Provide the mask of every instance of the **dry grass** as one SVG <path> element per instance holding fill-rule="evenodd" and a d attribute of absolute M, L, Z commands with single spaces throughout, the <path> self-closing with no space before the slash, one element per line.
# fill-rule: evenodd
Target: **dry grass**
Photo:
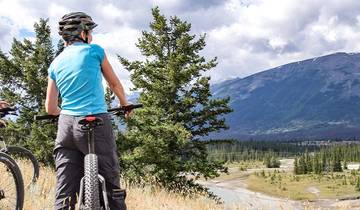
<path fill-rule="evenodd" d="M 33 210 L 37 209 L 38 210 L 53 209 L 54 198 L 55 190 L 55 186 L 56 178 L 53 170 L 49 168 L 45 167 L 42 167 L 40 171 L 40 176 L 37 182 L 33 185 L 28 186 L 25 190 L 25 197 L 24 210 Z"/>
<path fill-rule="evenodd" d="M 128 195 L 126 201 L 129 210 L 135 210 L 154 209 L 158 210 L 163 209 L 169 210 L 173 209 L 180 210 L 184 209 L 188 210 L 193 209 L 200 210 L 211 209 L 216 210 L 225 208 L 221 205 L 217 205 L 215 201 L 209 199 L 202 196 L 198 196 L 195 198 L 189 198 L 174 194 L 169 193 L 161 189 L 140 188 L 133 187 L 126 190 Z M 56 177 L 53 170 L 46 167 L 42 167 L 40 177 L 38 181 L 35 185 L 29 186 L 26 190 L 24 210 L 48 210 L 53 209 Z"/>
<path fill-rule="evenodd" d="M 299 175 L 295 176 L 290 172 L 286 172 L 278 171 L 277 173 L 271 172 L 266 172 L 266 177 L 262 177 L 259 173 L 250 175 L 245 181 L 249 189 L 253 191 L 262 192 L 269 195 L 297 200 L 305 200 L 328 199 L 336 199 L 354 197 L 360 196 L 360 192 L 355 191 L 354 183 L 358 175 L 351 175 L 349 171 L 330 174 L 321 176 L 312 174 L 308 175 Z M 311 189 L 315 189 L 315 192 L 312 192 Z"/>
<path fill-rule="evenodd" d="M 192 197 L 193 198 L 183 197 L 177 194 L 167 192 L 161 189 L 155 189 L 148 187 L 142 188 L 132 187 L 127 189 L 128 196 L 126 202 L 129 210 L 142 210 L 146 209 L 163 210 L 189 210 L 193 209 L 200 210 L 240 209 L 247 209 L 236 206 L 229 206 L 219 205 L 214 201 L 202 196 Z M 53 209 L 56 177 L 53 169 L 46 167 L 42 167 L 40 177 L 36 184 L 28 186 L 26 189 L 24 210 L 48 210 Z M 26 165 L 21 167 L 25 176 L 30 176 L 29 168 Z M 309 204 L 305 204 L 303 209 L 323 209 Z M 345 206 L 352 206 L 344 202 L 344 207 L 338 205 L 339 209 L 355 209 L 353 208 L 348 208 Z M 282 207 L 278 209 L 289 209 L 286 207 Z M 265 210 L 269 208 L 261 208 Z M 27 180 L 27 177 L 23 178 Z"/>
<path fill-rule="evenodd" d="M 224 209 L 223 205 L 218 205 L 213 201 L 201 196 L 194 198 L 188 198 L 184 197 L 174 194 L 170 194 L 164 190 L 158 189 L 154 191 L 148 189 L 132 188 L 128 189 L 129 195 L 127 199 L 127 204 L 129 209 L 155 209 L 159 210 L 162 209 L 171 210 L 194 209 L 198 210 L 213 209 L 213 210 L 220 209 Z"/>

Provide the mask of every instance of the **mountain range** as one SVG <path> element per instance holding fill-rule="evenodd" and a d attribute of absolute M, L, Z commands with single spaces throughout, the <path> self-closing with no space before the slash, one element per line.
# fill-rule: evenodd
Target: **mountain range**
<path fill-rule="evenodd" d="M 211 86 L 211 90 L 214 98 L 220 98 L 230 96 L 230 106 L 235 110 L 225 117 L 230 129 L 211 134 L 209 138 L 261 139 L 321 139 L 356 138 L 360 137 L 360 53 L 336 53 L 333 54 L 287 64 L 245 77 L 228 80 Z"/>

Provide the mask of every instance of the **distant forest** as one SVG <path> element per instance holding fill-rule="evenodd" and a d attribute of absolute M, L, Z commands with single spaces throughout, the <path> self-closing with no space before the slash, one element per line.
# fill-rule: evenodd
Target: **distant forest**
<path fill-rule="evenodd" d="M 255 160 L 258 161 L 267 161 L 264 159 L 273 158 L 296 158 L 297 161 L 308 163 L 308 171 L 312 171 L 313 164 L 309 164 L 318 161 L 323 165 L 323 170 L 330 170 L 330 165 L 333 166 L 335 161 L 336 163 L 360 162 L 360 142 L 356 141 L 344 141 L 340 140 L 332 141 L 308 141 L 310 140 L 302 141 L 299 140 L 295 141 L 257 141 L 253 140 L 249 141 L 223 140 L 215 140 L 213 141 L 208 141 L 207 147 L 210 159 L 228 162 L 235 162 Z M 303 161 L 304 158 L 307 161 Z"/>

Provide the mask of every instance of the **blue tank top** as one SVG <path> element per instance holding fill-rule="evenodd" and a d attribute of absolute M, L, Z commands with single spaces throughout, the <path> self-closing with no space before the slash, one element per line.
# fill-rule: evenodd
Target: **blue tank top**
<path fill-rule="evenodd" d="M 61 97 L 61 114 L 64 114 L 76 116 L 82 116 L 94 114 L 105 113 L 107 112 L 107 106 L 105 100 L 104 91 L 102 83 L 102 77 L 101 64 L 105 55 L 104 51 L 100 46 L 93 44 L 75 43 L 65 48 L 55 59 L 54 59 L 49 68 L 48 73 L 51 79 L 55 81 Z"/>

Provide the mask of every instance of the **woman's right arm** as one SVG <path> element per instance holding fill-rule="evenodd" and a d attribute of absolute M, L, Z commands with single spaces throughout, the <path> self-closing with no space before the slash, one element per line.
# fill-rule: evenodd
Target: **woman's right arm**
<path fill-rule="evenodd" d="M 61 111 L 61 110 L 58 105 L 58 100 L 59 92 L 57 87 L 55 81 L 48 77 L 47 96 L 46 94 L 45 108 L 47 113 L 51 115 L 59 115 Z"/>

